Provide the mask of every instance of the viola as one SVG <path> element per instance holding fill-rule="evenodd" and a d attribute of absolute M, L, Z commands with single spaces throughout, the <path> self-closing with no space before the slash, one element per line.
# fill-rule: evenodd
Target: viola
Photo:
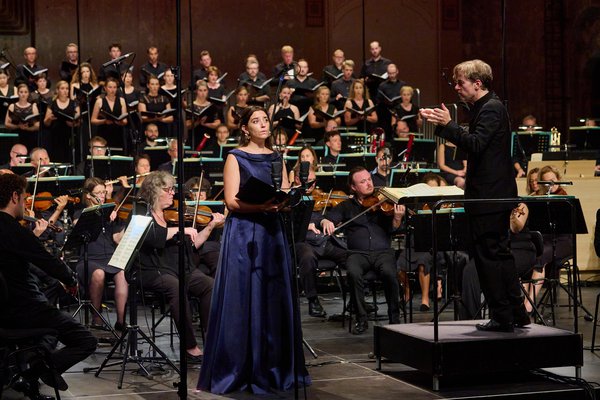
<path fill-rule="evenodd" d="M 394 203 L 393 203 L 380 193 L 374 193 L 374 194 L 363 199 L 358 201 L 364 208 L 374 212 L 377 211 L 383 212 L 386 215 L 390 216 L 394 214 Z"/>
<path fill-rule="evenodd" d="M 347 195 L 342 191 L 336 191 L 324 192 L 319 189 L 313 189 L 312 196 L 315 203 L 314 206 L 314 211 L 319 211 L 325 208 L 331 208 L 336 206 L 343 201 L 351 197 Z"/>
<path fill-rule="evenodd" d="M 212 210 L 207 206 L 200 206 L 194 207 L 186 206 L 184 214 L 184 222 L 189 223 L 193 223 L 195 219 L 196 225 L 205 226 L 209 224 L 213 217 Z M 174 200 L 173 206 L 168 208 L 163 211 L 165 220 L 169 224 L 177 224 L 179 220 L 178 201 Z"/>
<path fill-rule="evenodd" d="M 38 211 L 45 211 L 55 205 L 54 199 L 61 196 L 54 196 L 49 192 L 40 192 L 35 197 L 35 201 L 33 204 L 33 210 Z M 25 196 L 26 196 L 25 207 L 28 209 L 32 209 L 32 202 L 33 198 L 30 194 L 26 193 Z M 80 198 L 76 197 L 69 197 L 67 198 L 69 203 L 77 204 L 80 202 Z"/>

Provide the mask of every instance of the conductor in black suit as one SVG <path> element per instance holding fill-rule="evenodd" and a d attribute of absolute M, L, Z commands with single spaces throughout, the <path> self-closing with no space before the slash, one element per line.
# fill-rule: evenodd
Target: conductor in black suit
<path fill-rule="evenodd" d="M 491 67 L 481 60 L 471 60 L 455 65 L 453 73 L 454 87 L 461 99 L 471 105 L 471 118 L 468 131 L 452 121 L 448 110 L 442 103 L 442 108 L 428 109 L 421 109 L 421 115 L 437 126 L 435 134 L 454 143 L 468 153 L 468 163 L 465 194 L 465 199 L 479 199 L 512 198 L 518 196 L 511 158 L 511 135 L 508 111 L 500 100 L 489 88 L 493 78 Z M 509 249 L 509 216 L 514 203 L 492 204 L 465 204 L 474 247 L 473 252 L 481 286 L 490 309 L 491 320 L 484 324 L 477 324 L 477 330 L 512 332 L 515 326 L 520 328 L 531 323 L 524 307 L 515 266 L 515 260 Z"/>

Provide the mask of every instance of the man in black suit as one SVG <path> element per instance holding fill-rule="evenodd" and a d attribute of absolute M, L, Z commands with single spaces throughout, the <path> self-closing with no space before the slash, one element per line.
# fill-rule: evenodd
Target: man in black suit
<path fill-rule="evenodd" d="M 455 66 L 453 74 L 455 89 L 462 100 L 472 105 L 469 130 L 464 129 L 451 119 L 448 109 L 442 103 L 442 108 L 421 110 L 422 117 L 437 125 L 435 134 L 451 141 L 468 153 L 468 164 L 465 194 L 465 199 L 479 199 L 512 198 L 517 197 L 517 191 L 510 151 L 511 133 L 508 112 L 498 97 L 489 89 L 493 78 L 491 67 L 481 60 L 470 60 Z M 513 256 L 510 251 L 508 239 L 510 211 L 515 205 L 510 203 L 496 204 L 468 204 L 464 205 L 469 215 L 469 225 L 474 245 L 474 257 L 482 288 L 490 309 L 491 320 L 484 324 L 477 324 L 477 330 L 512 332 L 515 326 L 520 327 L 530 324 L 530 320 L 524 308 Z"/>

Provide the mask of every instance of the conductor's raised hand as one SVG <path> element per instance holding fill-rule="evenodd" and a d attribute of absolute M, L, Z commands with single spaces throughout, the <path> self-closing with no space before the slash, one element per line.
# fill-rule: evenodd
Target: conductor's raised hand
<path fill-rule="evenodd" d="M 451 120 L 450 114 L 447 108 L 443 102 L 440 108 L 426 108 L 420 109 L 420 113 L 421 117 L 426 119 L 435 125 L 446 126 Z"/>

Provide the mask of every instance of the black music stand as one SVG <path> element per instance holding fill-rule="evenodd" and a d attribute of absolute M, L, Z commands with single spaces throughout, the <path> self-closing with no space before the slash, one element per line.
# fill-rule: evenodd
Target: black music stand
<path fill-rule="evenodd" d="M 93 305 L 89 297 L 89 277 L 88 244 L 96 240 L 107 224 L 109 224 L 110 215 L 115 206 L 114 202 L 91 207 L 84 209 L 81 215 L 67 239 L 63 247 L 62 252 L 74 250 L 83 246 L 84 274 L 84 296 L 80 300 L 79 305 L 73 314 L 73 319 L 82 309 L 84 312 L 84 322 L 86 327 L 89 327 L 89 312 L 90 310 L 98 316 L 102 321 L 104 325 L 108 327 L 115 337 L 119 337 L 105 318 Z"/>
<path fill-rule="evenodd" d="M 137 280 L 136 271 L 132 271 L 134 262 L 143 243 L 146 235 L 152 224 L 151 220 L 144 221 L 147 217 L 134 214 L 126 232 L 110 262 L 111 266 L 118 252 L 123 249 L 125 261 L 121 261 L 119 267 L 123 267 L 127 276 L 129 276 L 128 281 L 133 286 L 129 292 L 130 321 L 100 366 L 95 368 L 84 368 L 84 372 L 89 372 L 97 368 L 95 375 L 97 378 L 104 368 L 113 366 L 122 365 L 117 388 L 121 390 L 126 366 L 130 362 L 136 363 L 140 369 L 147 377 L 151 377 L 150 371 L 144 366 L 143 362 L 154 362 L 161 361 L 169 365 L 179 374 L 179 370 L 162 350 L 153 342 L 151 338 L 142 331 L 137 323 L 137 304 L 136 300 L 137 290 Z M 138 354 L 138 334 L 160 357 L 142 356 Z M 126 340 L 126 347 L 121 356 L 113 356 Z M 121 359 L 119 361 L 108 364 L 112 359 Z M 128 240 L 130 233 L 133 239 Z"/>
<path fill-rule="evenodd" d="M 437 241 L 438 251 L 448 251 L 453 253 L 453 271 L 450 271 L 450 266 L 448 266 L 448 286 L 452 289 L 452 293 L 439 310 L 438 314 L 442 312 L 451 304 L 453 304 L 454 312 L 454 320 L 459 320 L 459 306 L 465 307 L 462 297 L 459 283 L 463 272 L 457 266 L 457 252 L 463 250 L 467 250 L 470 244 L 470 236 L 467 228 L 466 215 L 463 210 L 457 211 L 450 208 L 438 211 L 436 218 L 436 226 L 435 232 Z M 432 213 L 416 214 L 414 228 L 415 250 L 422 252 L 430 252 L 433 246 Z M 437 257 L 437 253 L 432 256 Z"/>
<path fill-rule="evenodd" d="M 93 171 L 92 177 L 98 177 L 106 180 L 110 180 L 116 177 L 129 175 L 133 169 L 133 158 L 126 156 L 96 156 L 88 155 L 86 161 L 92 165 L 91 171 Z"/>
<path fill-rule="evenodd" d="M 536 230 L 544 234 L 548 234 L 552 235 L 552 268 L 560 267 L 556 263 L 556 253 L 557 235 L 566 234 L 570 235 L 577 234 L 587 234 L 588 232 L 585 220 L 579 199 L 575 198 L 571 199 L 571 203 L 561 202 L 549 202 L 539 201 L 544 196 L 537 196 L 538 201 L 530 202 L 525 201 L 529 209 L 529 215 L 528 222 L 530 230 Z M 554 278 L 549 278 L 550 286 L 542 295 L 538 303 L 538 308 L 548 297 L 551 302 L 553 323 L 555 326 L 554 303 L 554 298 L 557 287 L 562 289 L 569 297 L 573 302 L 573 307 L 579 307 L 585 312 L 584 319 L 588 321 L 593 321 L 592 314 L 586 309 L 582 302 L 581 289 L 580 285 L 574 285 L 574 293 L 565 285 L 560 282 L 560 277 Z M 577 283 L 579 274 L 579 270 L 577 264 L 573 263 L 573 274 L 578 276 L 572 280 Z M 571 221 L 571 213 L 574 209 L 576 224 L 574 233 Z M 546 196 L 549 198 L 555 198 L 560 196 Z M 578 250 L 574 247 L 573 252 Z"/>

